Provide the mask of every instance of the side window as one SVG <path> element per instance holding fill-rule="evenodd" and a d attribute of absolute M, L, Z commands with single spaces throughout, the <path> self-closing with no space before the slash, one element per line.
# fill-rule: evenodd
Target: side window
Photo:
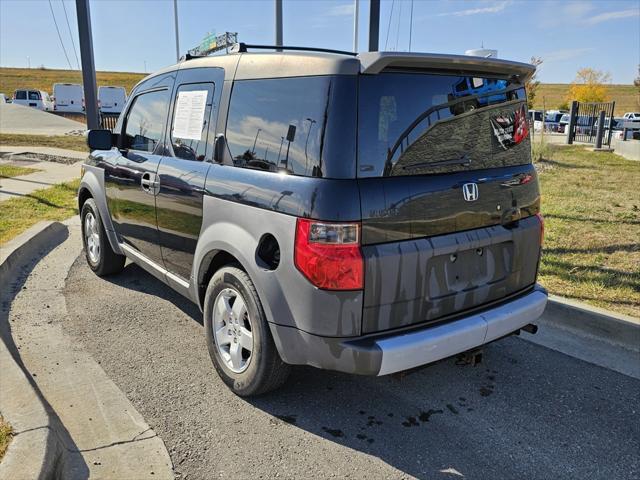
<path fill-rule="evenodd" d="M 15 97 L 16 100 L 25 100 L 27 99 L 27 95 L 26 91 L 22 90 L 20 90 L 16 92 Z"/>
<path fill-rule="evenodd" d="M 270 171 L 284 171 L 292 174 L 308 176 L 322 176 L 321 154 L 331 95 L 331 77 L 292 78 L 236 81 L 231 96 L 226 132 L 226 136 L 235 166 Z"/>
<path fill-rule="evenodd" d="M 125 122 L 125 133 L 123 143 L 124 148 L 129 149 L 148 152 L 153 152 L 160 141 L 168 110 L 170 94 L 168 90 L 162 90 L 141 94 L 135 98 L 132 106 L 129 110 Z"/>
<path fill-rule="evenodd" d="M 207 135 L 209 128 L 210 115 L 213 105 L 214 83 L 198 83 L 179 85 L 176 95 L 170 135 L 171 145 L 175 157 L 187 160 L 203 161 L 207 152 Z M 208 153 L 212 156 L 212 147 Z"/>
<path fill-rule="evenodd" d="M 39 100 L 41 99 L 40 94 L 38 91 L 29 91 L 29 100 Z"/>

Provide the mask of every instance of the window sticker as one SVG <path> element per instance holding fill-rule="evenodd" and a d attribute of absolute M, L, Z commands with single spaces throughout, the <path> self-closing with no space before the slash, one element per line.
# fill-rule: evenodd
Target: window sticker
<path fill-rule="evenodd" d="M 184 91 L 178 92 L 172 134 L 174 138 L 197 140 L 201 140 L 208 90 L 199 90 L 197 91 Z"/>

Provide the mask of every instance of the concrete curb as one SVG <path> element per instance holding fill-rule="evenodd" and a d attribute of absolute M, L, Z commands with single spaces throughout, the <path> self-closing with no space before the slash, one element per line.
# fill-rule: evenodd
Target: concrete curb
<path fill-rule="evenodd" d="M 63 449 L 52 427 L 55 420 L 49 407 L 21 362 L 11 336 L 11 329 L 8 323 L 8 314 L 11 300 L 20 288 L 16 280 L 24 270 L 36 263 L 42 256 L 64 241 L 68 235 L 68 230 L 63 224 L 56 222 L 40 222 L 4 246 L 0 248 L 0 285 L 2 285 L 2 308 L 0 316 L 0 363 L 2 370 L 0 377 L 0 411 L 13 428 L 15 435 L 0 466 L 0 479 L 50 478 L 54 476 Z"/>
<path fill-rule="evenodd" d="M 540 320 L 542 324 L 547 323 L 561 328 L 570 330 L 614 344 L 621 346 L 629 350 L 640 352 L 640 319 L 616 313 L 562 297 L 550 295 L 546 309 Z"/>

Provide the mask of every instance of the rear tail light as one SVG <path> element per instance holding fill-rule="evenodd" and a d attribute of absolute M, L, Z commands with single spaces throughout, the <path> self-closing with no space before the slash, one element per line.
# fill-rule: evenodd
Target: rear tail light
<path fill-rule="evenodd" d="M 536 216 L 538 219 L 540 223 L 540 244 L 542 247 L 544 240 L 544 219 L 541 213 L 537 213 Z"/>
<path fill-rule="evenodd" d="M 316 287 L 329 290 L 357 290 L 363 288 L 363 277 L 364 269 L 363 260 L 360 248 L 360 223 L 328 223 L 298 218 L 296 228 L 294 262 L 299 271 Z"/>

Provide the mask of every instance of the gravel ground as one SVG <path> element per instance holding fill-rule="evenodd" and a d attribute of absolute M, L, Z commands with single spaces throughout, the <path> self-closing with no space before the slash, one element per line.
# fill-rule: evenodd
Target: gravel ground
<path fill-rule="evenodd" d="M 216 376 L 207 353 L 199 309 L 131 263 L 121 274 L 103 280 L 95 276 L 80 257 L 70 270 L 64 292 L 69 313 L 63 328 L 83 343 L 167 445 L 177 478 L 385 478 L 549 479 L 634 479 L 640 477 L 639 381 L 513 337 L 487 347 L 481 366 L 458 366 L 449 360 L 403 377 L 367 378 L 299 367 L 283 389 L 258 399 L 243 400 L 230 393 Z"/>

